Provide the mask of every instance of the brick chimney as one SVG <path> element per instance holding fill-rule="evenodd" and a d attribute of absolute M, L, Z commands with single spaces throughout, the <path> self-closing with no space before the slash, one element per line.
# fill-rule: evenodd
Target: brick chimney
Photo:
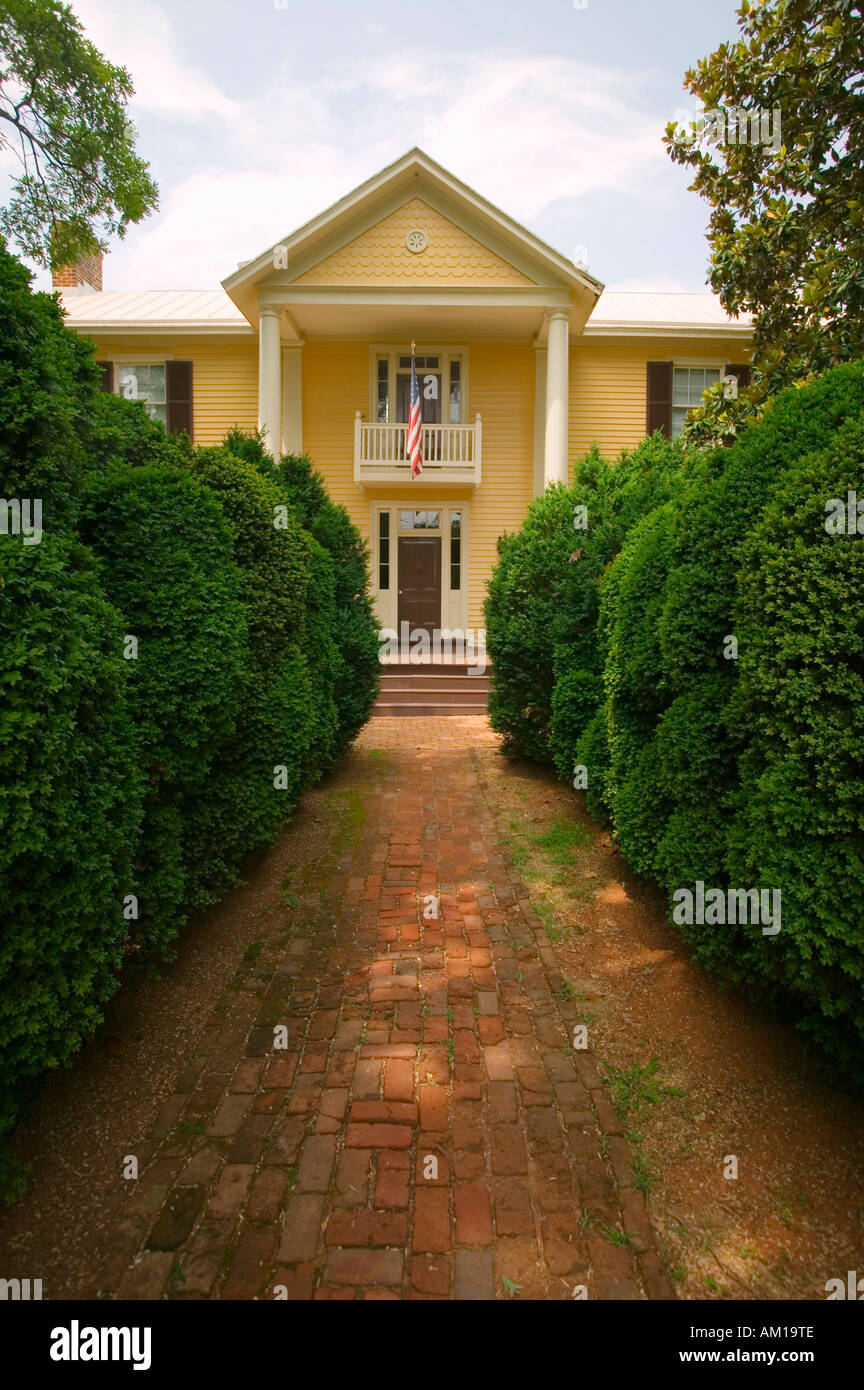
<path fill-rule="evenodd" d="M 54 289 L 85 288 L 101 292 L 102 288 L 102 252 L 86 255 L 73 265 L 52 269 L 52 284 Z"/>

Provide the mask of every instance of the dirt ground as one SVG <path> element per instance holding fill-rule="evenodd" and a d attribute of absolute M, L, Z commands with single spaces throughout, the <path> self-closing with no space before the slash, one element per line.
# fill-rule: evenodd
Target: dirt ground
<path fill-rule="evenodd" d="M 690 962 L 688 951 L 665 915 L 663 898 L 635 879 L 604 833 L 581 808 L 581 799 L 547 772 L 487 749 L 475 754 L 499 830 L 550 927 L 562 971 L 581 998 L 599 1064 L 620 1074 L 659 1059 L 653 1080 L 683 1093 L 649 1101 L 627 1121 L 644 1159 L 649 1211 L 680 1298 L 823 1299 L 827 1279 L 864 1269 L 864 1105 L 806 1052 L 802 1038 L 733 991 L 726 991 Z M 738 1179 L 723 1177 L 726 1156 L 737 1157 Z"/>

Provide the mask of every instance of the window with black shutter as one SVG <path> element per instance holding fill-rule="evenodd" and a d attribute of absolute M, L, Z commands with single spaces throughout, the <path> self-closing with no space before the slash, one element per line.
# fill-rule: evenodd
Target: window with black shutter
<path fill-rule="evenodd" d="M 736 378 L 739 391 L 743 390 L 750 384 L 751 378 L 751 367 L 747 364 L 731 364 L 724 367 L 724 377 L 734 376 Z"/>
<path fill-rule="evenodd" d="M 668 439 L 671 435 L 672 397 L 672 388 L 673 368 L 671 362 L 647 362 L 646 367 L 646 431 L 649 436 L 659 430 Z"/>
<path fill-rule="evenodd" d="M 166 366 L 167 430 L 171 434 L 184 433 L 193 436 L 193 366 L 191 361 L 167 361 Z"/>

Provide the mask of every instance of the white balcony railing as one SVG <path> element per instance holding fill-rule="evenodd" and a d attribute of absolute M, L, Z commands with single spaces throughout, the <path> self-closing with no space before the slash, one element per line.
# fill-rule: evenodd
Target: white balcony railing
<path fill-rule="evenodd" d="M 422 453 L 423 473 L 415 479 L 416 483 L 480 485 L 481 476 L 482 421 L 478 413 L 473 424 L 429 424 L 422 427 Z M 393 482 L 410 479 L 410 462 L 406 450 L 406 424 L 369 423 L 357 412 L 355 418 L 355 481 L 362 483 Z"/>

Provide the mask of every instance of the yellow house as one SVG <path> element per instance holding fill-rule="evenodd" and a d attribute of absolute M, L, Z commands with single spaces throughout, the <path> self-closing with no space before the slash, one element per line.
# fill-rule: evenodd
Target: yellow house
<path fill-rule="evenodd" d="M 569 466 L 595 441 L 610 456 L 657 428 L 673 434 L 709 382 L 745 373 L 751 335 L 749 322 L 730 320 L 711 294 L 609 293 L 587 270 L 561 255 L 415 148 L 298 230 L 235 269 L 213 292 L 101 292 L 101 267 L 77 267 L 58 276 L 70 326 L 96 340 L 107 388 L 138 399 L 172 431 L 187 429 L 197 444 L 218 443 L 230 427 L 263 428 L 272 449 L 308 453 L 371 546 L 373 590 L 382 628 L 482 629 L 482 604 L 499 534 L 519 528 L 529 502 L 551 481 L 567 479 Z M 412 342 L 423 406 L 422 473 L 413 479 L 405 448 Z"/>

